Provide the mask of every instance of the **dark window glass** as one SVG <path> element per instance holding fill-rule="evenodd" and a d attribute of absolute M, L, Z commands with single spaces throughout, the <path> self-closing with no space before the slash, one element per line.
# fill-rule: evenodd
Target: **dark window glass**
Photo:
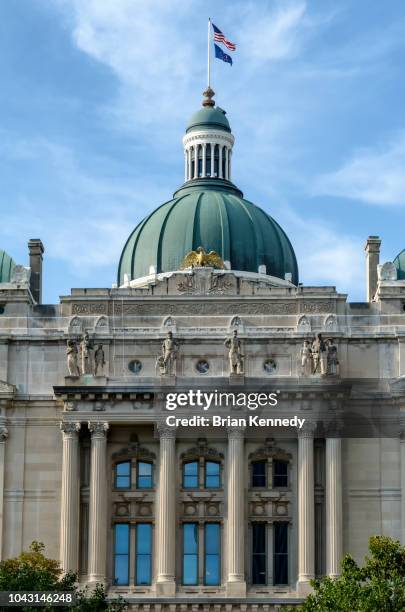
<path fill-rule="evenodd" d="M 152 464 L 146 462 L 138 461 L 137 466 L 137 488 L 153 488 L 152 468 Z"/>
<path fill-rule="evenodd" d="M 220 573 L 220 525 L 217 523 L 207 523 L 205 526 L 205 568 L 204 585 L 219 585 L 221 580 Z"/>
<path fill-rule="evenodd" d="M 129 524 L 116 524 L 114 528 L 114 583 L 117 585 L 129 585 Z"/>
<path fill-rule="evenodd" d="M 131 461 L 127 461 L 116 464 L 115 473 L 115 484 L 116 488 L 131 488 Z"/>
<path fill-rule="evenodd" d="M 205 488 L 220 488 L 220 463 L 210 461 L 206 461 L 205 466 Z"/>
<path fill-rule="evenodd" d="M 252 583 L 258 585 L 262 585 L 266 584 L 266 523 L 252 523 Z"/>
<path fill-rule="evenodd" d="M 198 471 L 199 465 L 197 461 L 190 462 L 184 463 L 183 468 L 183 488 L 197 488 L 199 483 L 198 480 Z"/>
<path fill-rule="evenodd" d="M 251 467 L 252 479 L 252 487 L 266 487 L 266 479 L 267 461 L 257 461 L 252 463 Z"/>
<path fill-rule="evenodd" d="M 288 584 L 288 523 L 284 522 L 276 522 L 274 525 L 274 585 L 283 585 Z"/>
<path fill-rule="evenodd" d="M 140 585 L 151 585 L 152 552 L 152 528 L 151 524 L 145 523 L 138 523 L 136 526 L 136 571 L 135 584 Z"/>
<path fill-rule="evenodd" d="M 195 523 L 183 524 L 183 585 L 196 585 L 198 582 L 198 525 Z"/>
<path fill-rule="evenodd" d="M 214 177 L 218 177 L 219 173 L 219 146 L 217 145 L 215 145 L 214 150 Z"/>
<path fill-rule="evenodd" d="M 208 144 L 206 146 L 206 176 L 210 176 L 211 170 L 211 146 L 212 145 Z"/>
<path fill-rule="evenodd" d="M 273 488 L 280 487 L 288 487 L 288 462 L 284 461 L 277 460 L 273 460 Z"/>

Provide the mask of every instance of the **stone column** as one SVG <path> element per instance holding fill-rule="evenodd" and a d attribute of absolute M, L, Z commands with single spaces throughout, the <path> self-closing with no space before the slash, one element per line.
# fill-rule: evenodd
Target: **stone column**
<path fill-rule="evenodd" d="M 223 149 L 222 145 L 219 145 L 219 161 L 218 176 L 219 178 L 223 178 L 222 167 L 222 161 Z"/>
<path fill-rule="evenodd" d="M 311 592 L 310 580 L 314 578 L 315 570 L 315 548 L 314 544 L 315 532 L 314 507 L 314 456 L 313 441 L 315 428 L 310 422 L 298 432 L 298 572 L 297 593 L 304 596 Z"/>
<path fill-rule="evenodd" d="M 206 177 L 206 144 L 203 144 L 202 161 L 202 177 Z"/>
<path fill-rule="evenodd" d="M 227 595 L 234 597 L 246 597 L 246 589 L 244 559 L 245 552 L 244 519 L 244 506 L 245 502 L 244 471 L 245 466 L 244 455 L 244 428 L 228 428 L 228 450 L 227 503 L 228 508 L 227 527 L 227 552 L 228 556 L 227 565 L 228 574 L 227 585 Z"/>
<path fill-rule="evenodd" d="M 107 477 L 106 454 L 108 423 L 98 422 L 89 422 L 88 426 L 91 433 L 91 457 L 90 480 L 89 525 L 88 575 L 88 583 L 98 583 L 106 584 L 106 561 L 107 539 Z"/>
<path fill-rule="evenodd" d="M 215 145 L 211 143 L 210 148 L 211 152 L 210 163 L 210 177 L 213 178 L 214 176 L 214 159 Z"/>
<path fill-rule="evenodd" d="M 60 549 L 60 555 L 61 567 L 65 572 L 70 571 L 77 572 L 79 561 L 79 497 L 80 493 L 79 464 L 79 448 L 78 433 L 81 427 L 80 423 L 62 422 L 60 426 L 63 438 L 62 463 L 61 504 Z"/>
<path fill-rule="evenodd" d="M 332 577 L 337 577 L 340 573 L 340 565 L 342 558 L 343 549 L 342 534 L 342 479 L 341 456 L 341 439 L 338 437 L 328 437 L 326 440 L 326 505 L 326 573 Z"/>
<path fill-rule="evenodd" d="M 400 419 L 400 458 L 401 480 L 401 534 L 400 538 L 402 546 L 405 546 L 405 413 L 401 412 Z"/>
<path fill-rule="evenodd" d="M 225 147 L 225 174 L 224 178 L 227 180 L 229 179 L 228 172 L 228 147 Z"/>
<path fill-rule="evenodd" d="M 198 178 L 198 161 L 199 145 L 195 145 L 197 146 L 194 146 L 194 163 L 195 161 L 194 168 L 194 174 L 193 178 Z"/>
<path fill-rule="evenodd" d="M 188 152 L 186 149 L 184 153 L 185 165 L 185 171 L 184 169 L 185 175 L 185 183 L 188 179 Z"/>
<path fill-rule="evenodd" d="M 8 437 L 8 430 L 2 422 L 0 425 L 0 562 L 3 558 L 2 550 L 3 542 L 3 523 L 4 501 L 4 484 L 5 462 L 5 451 L 6 441 Z"/>
<path fill-rule="evenodd" d="M 157 566 L 156 595 L 161 596 L 174 596 L 176 591 L 175 572 L 175 550 L 176 528 L 176 471 L 175 444 L 176 430 L 162 423 L 158 425 L 157 429 L 160 441 L 159 488 L 157 515 Z"/>

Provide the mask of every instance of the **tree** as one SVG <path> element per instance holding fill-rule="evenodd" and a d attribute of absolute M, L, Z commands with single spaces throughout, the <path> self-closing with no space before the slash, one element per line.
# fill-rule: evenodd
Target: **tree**
<path fill-rule="evenodd" d="M 326 612 L 330 610 L 334 612 L 405 612 L 405 547 L 400 546 L 400 542 L 385 536 L 372 536 L 369 541 L 369 548 L 370 556 L 366 556 L 364 565 L 360 567 L 350 555 L 346 555 L 341 564 L 341 575 L 335 579 L 328 577 L 311 581 L 315 593 L 308 596 L 303 605 L 297 609 L 303 612 Z"/>
<path fill-rule="evenodd" d="M 64 575 L 58 561 L 47 558 L 44 554 L 45 546 L 42 542 L 32 541 L 28 551 L 23 552 L 17 557 L 5 560 L 0 563 L 0 591 L 24 591 L 73 592 L 76 597 L 76 605 L 72 607 L 47 607 L 46 610 L 54 610 L 58 612 L 122 612 L 127 608 L 124 600 L 120 598 L 113 602 L 107 602 L 104 587 L 99 584 L 92 590 L 85 588 L 80 590 L 77 585 L 77 574 L 69 572 Z M 14 610 L 29 611 L 37 608 L 29 607 L 13 608 Z M 9 608 L 0 608 L 6 612 Z"/>

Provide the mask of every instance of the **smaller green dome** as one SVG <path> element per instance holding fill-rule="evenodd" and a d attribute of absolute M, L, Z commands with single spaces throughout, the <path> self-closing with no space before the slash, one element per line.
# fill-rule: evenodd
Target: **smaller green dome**
<path fill-rule="evenodd" d="M 230 123 L 226 117 L 226 111 L 217 106 L 215 107 L 204 107 L 195 113 L 194 113 L 189 122 L 186 129 L 186 133 L 199 130 L 206 128 L 218 128 L 231 133 Z"/>
<path fill-rule="evenodd" d="M 393 262 L 397 269 L 398 279 L 399 280 L 405 280 L 405 250 L 404 248 L 397 256 L 394 260 Z"/>
<path fill-rule="evenodd" d="M 15 266 L 15 263 L 11 257 L 4 251 L 0 249 L 0 283 L 6 282 L 10 282 L 11 277 L 13 270 Z"/>

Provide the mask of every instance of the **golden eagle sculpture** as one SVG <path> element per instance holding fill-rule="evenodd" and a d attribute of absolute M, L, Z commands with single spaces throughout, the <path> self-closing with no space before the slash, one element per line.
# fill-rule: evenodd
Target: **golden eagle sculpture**
<path fill-rule="evenodd" d="M 184 258 L 180 266 L 180 269 L 185 269 L 191 267 L 212 267 L 218 269 L 225 269 L 224 263 L 222 259 L 215 251 L 210 251 L 208 254 L 203 247 L 199 246 L 196 250 L 188 253 Z"/>

